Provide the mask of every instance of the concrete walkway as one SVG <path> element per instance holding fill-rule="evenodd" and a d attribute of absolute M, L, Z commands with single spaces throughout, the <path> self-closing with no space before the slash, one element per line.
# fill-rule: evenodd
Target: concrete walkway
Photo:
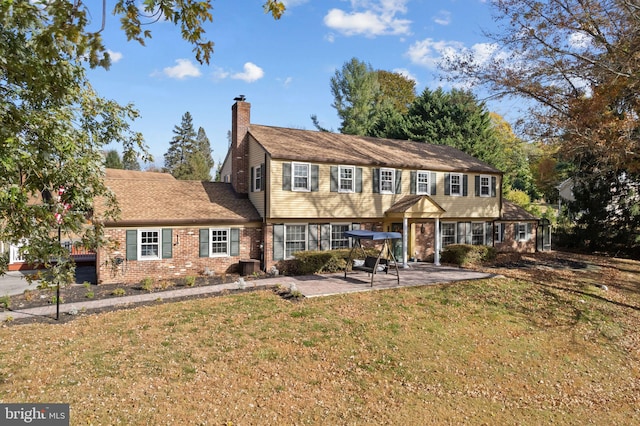
<path fill-rule="evenodd" d="M 396 276 L 391 274 L 376 274 L 372 288 L 369 274 L 362 272 L 349 272 L 345 280 L 344 273 L 338 273 L 322 275 L 298 276 L 294 277 L 284 276 L 246 281 L 246 288 L 272 287 L 279 285 L 298 291 L 307 298 L 377 290 L 383 290 L 406 287 L 420 286 L 458 281 L 490 278 L 496 275 L 452 267 L 440 266 L 424 263 L 411 263 L 407 269 L 400 269 L 400 284 L 398 285 Z M 199 287 L 181 288 L 181 289 L 96 300 L 89 300 L 78 303 L 60 305 L 60 314 L 72 313 L 110 307 L 133 306 L 138 303 L 173 299 L 188 296 L 214 294 L 229 290 L 235 290 L 242 287 L 239 282 Z M 35 316 L 44 316 L 55 317 L 56 311 L 56 305 L 28 309 L 0 312 L 0 322 L 4 322 L 9 318 L 17 319 Z M 6 278 L 2 277 L 0 282 Z"/>

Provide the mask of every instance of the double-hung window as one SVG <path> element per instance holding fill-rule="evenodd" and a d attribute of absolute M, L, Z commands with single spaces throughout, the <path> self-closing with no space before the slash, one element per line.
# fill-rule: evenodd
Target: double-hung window
<path fill-rule="evenodd" d="M 424 171 L 418 171 L 416 175 L 416 194 L 423 195 L 430 195 L 430 172 Z"/>
<path fill-rule="evenodd" d="M 474 245 L 485 245 L 485 222 L 475 222 L 471 224 L 472 232 L 472 238 L 471 243 Z"/>
<path fill-rule="evenodd" d="M 160 229 L 143 229 L 138 231 L 138 259 L 144 260 L 161 259 L 161 244 Z"/>
<path fill-rule="evenodd" d="M 495 226 L 495 230 L 494 241 L 497 243 L 501 243 L 503 240 L 503 228 L 504 224 L 502 223 L 496 223 Z"/>
<path fill-rule="evenodd" d="M 214 257 L 219 256 L 229 256 L 229 229 L 220 229 L 214 228 L 210 230 L 210 256 Z"/>
<path fill-rule="evenodd" d="M 339 192 L 352 193 L 355 189 L 355 167 L 351 166 L 339 166 L 339 188 Z"/>
<path fill-rule="evenodd" d="M 450 176 L 450 195 L 455 196 L 461 196 L 462 194 L 462 174 L 455 173 L 451 173 Z"/>
<path fill-rule="evenodd" d="M 295 161 L 292 165 L 292 190 L 297 191 L 310 191 L 310 165 L 307 163 L 295 163 Z"/>
<path fill-rule="evenodd" d="M 516 233 L 517 241 L 526 241 L 528 240 L 527 225 L 526 223 L 517 223 L 516 226 Z"/>
<path fill-rule="evenodd" d="M 480 186 L 479 195 L 482 197 L 487 197 L 491 196 L 491 176 L 481 175 L 479 181 Z"/>
<path fill-rule="evenodd" d="M 346 224 L 331 224 L 331 250 L 347 248 L 349 247 L 349 239 L 344 233 L 350 229 L 350 225 Z"/>
<path fill-rule="evenodd" d="M 452 244 L 456 244 L 456 223 L 452 222 L 446 222 L 441 224 L 441 236 L 442 248 Z"/>
<path fill-rule="evenodd" d="M 387 194 L 391 194 L 395 193 L 394 188 L 395 190 L 395 169 L 382 168 L 380 171 L 380 193 Z"/>
<path fill-rule="evenodd" d="M 293 257 L 293 253 L 306 250 L 307 225 L 285 225 L 285 258 L 289 258 Z"/>
<path fill-rule="evenodd" d="M 253 191 L 256 192 L 262 191 L 262 183 L 263 179 L 262 174 L 262 166 L 260 165 L 258 166 L 253 167 Z"/>

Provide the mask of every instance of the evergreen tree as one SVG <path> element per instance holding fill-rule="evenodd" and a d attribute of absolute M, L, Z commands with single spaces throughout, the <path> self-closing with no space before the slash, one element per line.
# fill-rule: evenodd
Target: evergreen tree
<path fill-rule="evenodd" d="M 140 171 L 141 167 L 139 163 L 136 155 L 125 155 L 122 160 L 123 166 L 124 169 L 127 170 Z"/>
<path fill-rule="evenodd" d="M 167 171 L 173 175 L 178 168 L 186 164 L 190 154 L 194 152 L 196 147 L 196 134 L 193 127 L 192 115 L 187 111 L 182 117 L 181 124 L 174 127 L 173 131 L 174 135 L 171 141 L 168 150 L 163 157 L 165 161 L 164 166 Z"/>
<path fill-rule="evenodd" d="M 176 179 L 183 180 L 189 180 L 210 181 L 212 177 L 210 173 L 211 169 L 201 152 L 198 151 L 188 154 L 186 162 L 180 165 L 174 170 L 173 175 Z"/>
<path fill-rule="evenodd" d="M 376 75 L 371 66 L 354 58 L 344 64 L 341 70 L 337 70 L 331 80 L 331 90 L 335 100 L 332 105 L 336 110 L 341 120 L 339 131 L 345 134 L 368 135 L 375 123 L 381 96 L 381 90 Z"/>
<path fill-rule="evenodd" d="M 106 152 L 105 159 L 105 166 L 106 168 L 115 169 L 123 169 L 123 164 L 121 160 L 120 156 L 117 150 L 110 150 Z"/>
<path fill-rule="evenodd" d="M 209 171 L 214 167 L 214 161 L 212 157 L 212 151 L 209 140 L 204 129 L 201 127 L 199 127 L 196 138 L 196 151 L 200 152 L 204 159 Z"/>

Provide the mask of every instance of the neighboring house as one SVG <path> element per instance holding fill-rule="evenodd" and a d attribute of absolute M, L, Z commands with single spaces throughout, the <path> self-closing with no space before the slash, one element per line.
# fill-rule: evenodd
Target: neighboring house
<path fill-rule="evenodd" d="M 107 169 L 105 184 L 115 195 L 121 212 L 119 220 L 104 222 L 104 235 L 111 239 L 112 245 L 101 247 L 97 254 L 97 283 L 136 283 L 147 277 L 158 279 L 173 279 L 191 275 L 195 276 L 207 271 L 222 273 L 235 268 L 241 259 L 258 258 L 260 251 L 262 223 L 257 211 L 246 197 L 235 193 L 229 184 L 222 183 L 176 180 L 170 174 Z"/>

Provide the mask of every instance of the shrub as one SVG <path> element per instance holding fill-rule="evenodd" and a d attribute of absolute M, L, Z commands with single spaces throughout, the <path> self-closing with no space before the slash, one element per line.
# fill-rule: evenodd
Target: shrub
<path fill-rule="evenodd" d="M 184 285 L 190 287 L 194 286 L 195 284 L 196 278 L 197 277 L 189 275 L 191 276 L 186 276 L 184 279 Z"/>
<path fill-rule="evenodd" d="M 441 262 L 455 264 L 459 266 L 463 266 L 477 264 L 494 259 L 496 255 L 496 250 L 492 247 L 480 245 L 454 244 L 445 247 L 441 254 Z"/>
<path fill-rule="evenodd" d="M 340 250 L 320 251 L 312 251 L 296 252 L 294 259 L 279 262 L 277 268 L 285 275 L 305 275 L 317 273 L 330 273 L 343 271 L 346 265 L 346 260 L 349 255 L 350 249 L 338 249 Z M 367 249 L 365 254 L 369 255 L 378 256 L 378 250 L 374 249 Z"/>
<path fill-rule="evenodd" d="M 10 297 L 7 295 L 0 297 L 0 307 L 2 307 L 6 309 L 9 309 L 10 305 Z"/>
<path fill-rule="evenodd" d="M 117 288 L 113 290 L 111 294 L 115 296 L 124 296 L 126 293 L 125 289 L 121 288 Z"/>
<path fill-rule="evenodd" d="M 88 291 L 85 295 L 85 297 L 90 299 L 94 298 L 95 294 L 93 291 Z"/>
<path fill-rule="evenodd" d="M 145 277 L 142 281 L 141 279 L 140 285 L 141 289 L 149 292 L 153 291 L 154 287 L 154 283 L 152 278 L 150 277 Z"/>

